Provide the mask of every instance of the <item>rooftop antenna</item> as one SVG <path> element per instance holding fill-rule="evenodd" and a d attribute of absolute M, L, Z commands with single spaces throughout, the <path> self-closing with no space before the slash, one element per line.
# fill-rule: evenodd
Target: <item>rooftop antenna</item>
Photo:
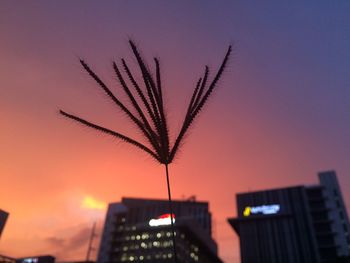
<path fill-rule="evenodd" d="M 94 249 L 93 244 L 93 240 L 96 235 L 95 233 L 96 223 L 97 222 L 93 222 L 93 224 L 91 234 L 89 240 L 88 249 L 87 251 L 86 262 L 89 262 L 90 261 L 90 257 L 91 253 Z"/>

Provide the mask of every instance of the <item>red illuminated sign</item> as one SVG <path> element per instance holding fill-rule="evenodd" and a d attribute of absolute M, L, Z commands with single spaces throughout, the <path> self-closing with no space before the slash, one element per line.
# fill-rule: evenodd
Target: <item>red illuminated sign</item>
<path fill-rule="evenodd" d="M 168 214 L 164 214 L 160 216 L 156 219 L 152 219 L 149 221 L 149 225 L 153 227 L 154 226 L 171 225 L 171 215 L 170 213 Z M 172 214 L 173 219 L 173 223 L 175 223 L 175 216 L 176 215 Z"/>

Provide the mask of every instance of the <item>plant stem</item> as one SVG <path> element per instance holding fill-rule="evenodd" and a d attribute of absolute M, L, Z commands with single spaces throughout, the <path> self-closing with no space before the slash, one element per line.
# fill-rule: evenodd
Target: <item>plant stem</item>
<path fill-rule="evenodd" d="M 176 242 L 175 241 L 176 237 L 175 236 L 175 232 L 173 218 L 173 212 L 172 203 L 170 187 L 169 175 L 168 168 L 168 164 L 165 164 L 166 172 L 167 185 L 168 193 L 169 206 L 170 214 L 171 223 L 172 235 L 173 246 L 174 258 L 175 263 L 177 263 Z"/>

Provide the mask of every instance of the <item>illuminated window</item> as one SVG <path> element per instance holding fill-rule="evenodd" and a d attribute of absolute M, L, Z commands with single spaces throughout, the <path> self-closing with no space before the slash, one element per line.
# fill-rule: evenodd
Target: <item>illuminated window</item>
<path fill-rule="evenodd" d="M 144 242 L 142 242 L 141 245 L 142 248 L 147 248 L 147 244 Z"/>
<path fill-rule="evenodd" d="M 24 263 L 37 263 L 38 262 L 38 258 L 26 258 L 28 259 L 24 259 L 23 262 Z"/>
<path fill-rule="evenodd" d="M 121 258 L 121 262 L 122 260 L 123 262 L 128 260 L 127 254 L 123 253 Z"/>
<path fill-rule="evenodd" d="M 167 247 L 171 247 L 172 246 L 172 242 L 170 241 L 164 241 L 162 244 L 162 246 L 166 248 Z"/>
<path fill-rule="evenodd" d="M 158 241 L 154 241 L 153 244 L 154 247 L 159 247 L 160 246 L 160 242 Z"/>
<path fill-rule="evenodd" d="M 149 235 L 147 233 L 143 233 L 142 235 L 142 239 L 148 239 L 149 237 Z"/>

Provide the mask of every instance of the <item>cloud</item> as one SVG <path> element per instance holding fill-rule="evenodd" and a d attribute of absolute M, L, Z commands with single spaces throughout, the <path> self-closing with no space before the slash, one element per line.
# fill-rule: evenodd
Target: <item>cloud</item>
<path fill-rule="evenodd" d="M 74 233 L 71 235 L 63 238 L 54 236 L 51 236 L 45 239 L 46 244 L 53 250 L 53 254 L 56 258 L 56 260 L 69 260 L 73 259 L 76 260 L 82 260 L 83 255 L 85 254 L 88 247 L 88 244 L 91 233 L 91 227 L 83 226 L 80 225 L 71 230 L 70 233 Z M 96 242 L 98 240 L 95 240 L 94 245 Z"/>
<path fill-rule="evenodd" d="M 70 238 L 69 242 L 68 243 L 68 247 L 71 249 L 77 249 L 83 247 L 81 246 L 86 246 L 87 248 L 88 243 L 91 233 L 91 229 L 86 227 L 80 230 L 80 231 Z"/>
<path fill-rule="evenodd" d="M 50 246 L 64 248 L 65 240 L 61 238 L 53 237 L 49 237 L 45 240 Z"/>

